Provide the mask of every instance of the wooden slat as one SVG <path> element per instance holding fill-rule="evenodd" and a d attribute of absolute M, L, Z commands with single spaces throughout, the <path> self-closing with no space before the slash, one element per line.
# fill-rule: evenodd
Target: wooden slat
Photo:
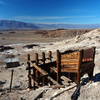
<path fill-rule="evenodd" d="M 64 58 L 66 59 L 61 59 L 61 61 L 69 61 L 78 62 L 80 60 L 76 59 L 70 59 Z"/>
<path fill-rule="evenodd" d="M 72 67 L 74 68 L 68 67 L 70 68 L 64 68 L 60 70 L 63 72 L 78 72 L 78 67 Z"/>
<path fill-rule="evenodd" d="M 61 59 L 78 59 L 79 58 L 79 54 L 81 53 L 78 52 L 75 52 L 67 54 L 62 54 L 61 57 Z"/>
<path fill-rule="evenodd" d="M 68 59 L 70 60 L 64 59 L 62 60 L 61 61 L 61 65 L 78 65 L 79 63 L 79 59 L 75 60 L 72 60 Z"/>

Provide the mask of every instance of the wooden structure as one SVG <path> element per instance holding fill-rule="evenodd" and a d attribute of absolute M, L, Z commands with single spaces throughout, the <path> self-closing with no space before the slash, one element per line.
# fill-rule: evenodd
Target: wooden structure
<path fill-rule="evenodd" d="M 57 74 L 58 78 L 57 79 L 59 83 L 61 75 L 60 74 L 61 72 L 76 73 L 76 80 L 78 84 L 80 83 L 80 79 L 83 75 L 87 73 L 90 78 L 94 77 L 93 76 L 94 64 L 95 66 L 94 61 L 95 51 L 95 47 L 87 49 L 78 51 L 72 51 L 68 53 L 69 52 L 59 53 L 61 52 L 57 51 L 57 72 L 58 76 Z"/>
<path fill-rule="evenodd" d="M 63 52 L 63 53 L 58 50 L 57 49 L 56 58 L 57 59 L 53 60 L 52 52 L 50 50 L 47 58 L 44 52 L 42 53 L 42 57 L 40 60 L 38 55 L 36 52 L 35 56 L 35 60 L 34 61 L 30 60 L 30 55 L 28 55 L 28 63 L 27 61 L 28 67 L 27 66 L 28 72 L 29 84 L 29 88 L 42 86 L 46 84 L 53 84 L 58 85 L 63 84 L 62 81 L 63 80 L 70 80 L 74 81 L 78 84 L 80 84 L 80 80 L 83 75 L 87 73 L 90 78 L 94 77 L 93 76 L 93 72 L 95 64 L 94 65 L 95 48 L 96 47 L 91 47 L 93 48 L 78 50 L 73 51 L 69 51 Z"/>

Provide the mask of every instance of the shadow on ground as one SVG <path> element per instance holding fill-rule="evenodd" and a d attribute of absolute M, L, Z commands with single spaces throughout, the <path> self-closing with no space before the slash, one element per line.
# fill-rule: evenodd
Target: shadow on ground
<path fill-rule="evenodd" d="M 73 94 L 72 93 L 71 100 L 78 100 L 79 95 L 80 97 L 80 92 L 81 86 L 83 86 L 87 84 L 90 80 L 88 77 L 87 78 L 83 78 L 81 84 L 78 86 L 77 87 Z M 100 82 L 100 73 L 99 73 L 95 74 L 95 75 L 92 79 L 93 82 Z"/>

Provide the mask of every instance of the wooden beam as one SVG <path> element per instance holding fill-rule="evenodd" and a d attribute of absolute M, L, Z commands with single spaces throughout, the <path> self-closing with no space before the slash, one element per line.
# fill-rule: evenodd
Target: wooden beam
<path fill-rule="evenodd" d="M 38 53 L 35 53 L 35 62 L 38 66 L 39 60 Z"/>
<path fill-rule="evenodd" d="M 53 81 L 53 84 L 57 85 L 61 85 L 51 77 L 49 75 L 48 78 L 52 83 Z"/>
<path fill-rule="evenodd" d="M 28 86 L 31 90 L 32 86 L 31 81 L 32 83 L 31 77 L 29 77 L 31 75 L 31 71 L 30 60 L 30 54 L 28 54 L 28 63 L 27 61 L 28 68 L 28 82 L 29 80 Z"/>
<path fill-rule="evenodd" d="M 42 74 L 44 75 L 48 75 L 48 73 L 42 69 L 42 68 L 35 64 L 32 64 L 32 66 Z"/>
<path fill-rule="evenodd" d="M 49 53 L 48 57 L 51 62 L 52 60 L 52 52 L 50 50 Z"/>
<path fill-rule="evenodd" d="M 45 60 L 46 60 L 45 56 L 45 52 L 42 52 L 42 60 L 43 64 L 45 64 Z"/>
<path fill-rule="evenodd" d="M 61 79 L 67 82 L 68 83 L 73 81 L 68 78 L 64 76 L 61 76 Z"/>
<path fill-rule="evenodd" d="M 58 49 L 57 51 L 57 59 L 56 57 L 57 61 L 57 82 L 60 83 L 61 71 L 61 55 Z"/>
<path fill-rule="evenodd" d="M 76 87 L 78 85 L 74 84 L 70 86 L 65 88 L 52 96 L 52 97 L 49 98 L 49 100 L 55 100 L 53 99 L 60 95 L 67 91 L 68 91 Z M 67 99 L 66 98 L 66 100 L 67 100 Z"/>
<path fill-rule="evenodd" d="M 80 71 L 82 62 L 83 50 L 81 50 L 79 56 L 79 62 L 78 66 L 77 79 L 77 83 L 79 86 L 80 82 L 81 75 Z"/>

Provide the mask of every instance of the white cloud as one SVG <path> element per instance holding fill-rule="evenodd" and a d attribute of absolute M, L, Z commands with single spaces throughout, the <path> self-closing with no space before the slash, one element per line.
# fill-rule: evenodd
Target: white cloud
<path fill-rule="evenodd" d="M 97 16 L 42 16 L 38 17 L 28 16 L 18 16 L 13 19 L 22 20 L 49 20 L 62 19 L 66 19 L 79 18 L 93 18 Z"/>

